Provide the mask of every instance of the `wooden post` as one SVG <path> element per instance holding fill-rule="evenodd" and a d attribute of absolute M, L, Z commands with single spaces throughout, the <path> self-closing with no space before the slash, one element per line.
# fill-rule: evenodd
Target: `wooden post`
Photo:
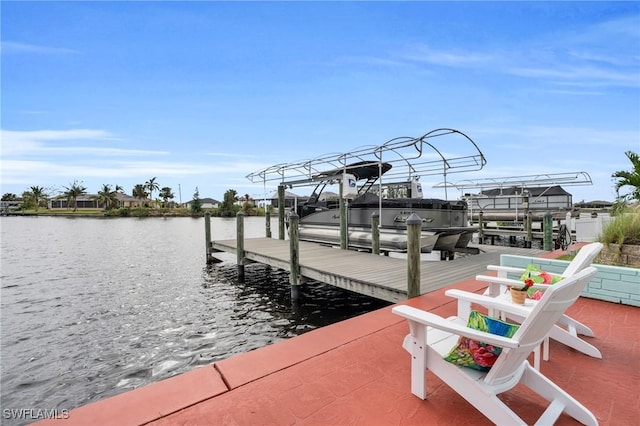
<path fill-rule="evenodd" d="M 281 184 L 278 188 L 278 199 L 279 221 L 279 239 L 284 241 L 285 237 L 285 187 Z"/>
<path fill-rule="evenodd" d="M 478 233 L 479 237 L 479 244 L 483 244 L 484 238 L 484 226 L 483 213 L 481 210 L 478 215 L 479 231 Z"/>
<path fill-rule="evenodd" d="M 532 244 L 532 219 L 531 214 L 529 208 L 529 192 L 525 190 L 523 193 L 523 205 L 525 210 L 524 217 L 524 225 L 526 233 L 525 240 L 525 248 L 531 248 Z"/>
<path fill-rule="evenodd" d="M 289 230 L 290 252 L 290 272 L 289 279 L 291 287 L 291 297 L 293 301 L 297 300 L 299 297 L 300 273 L 299 260 L 299 216 L 294 211 L 289 217 Z"/>
<path fill-rule="evenodd" d="M 341 181 L 339 189 L 339 204 L 340 226 L 340 249 L 348 249 L 348 232 L 347 225 L 348 227 L 347 214 L 347 209 L 345 201 L 343 197 L 343 186 Z"/>
<path fill-rule="evenodd" d="M 236 246 L 238 278 L 240 282 L 244 282 L 244 214 L 241 210 L 236 214 L 237 220 L 237 235 Z"/>
<path fill-rule="evenodd" d="M 211 233 L 210 216 L 210 212 L 206 212 L 205 215 L 205 228 L 206 258 L 206 263 L 208 264 L 212 263 L 211 246 Z"/>
<path fill-rule="evenodd" d="M 547 211 L 543 218 L 543 250 L 547 251 L 551 251 L 553 244 L 553 217 L 551 213 Z"/>
<path fill-rule="evenodd" d="M 380 241 L 379 222 L 380 218 L 379 217 L 379 211 L 372 212 L 371 219 L 372 245 L 372 254 L 379 255 L 380 253 Z"/>
<path fill-rule="evenodd" d="M 532 246 L 533 235 L 532 232 L 532 216 L 529 210 L 528 209 L 525 215 L 525 228 L 526 232 L 525 241 L 525 248 L 531 248 Z"/>
<path fill-rule="evenodd" d="M 407 252 L 408 274 L 407 290 L 409 299 L 420 295 L 420 256 L 421 250 L 420 243 L 422 220 L 416 213 L 412 213 L 406 221 L 407 227 Z"/>
<path fill-rule="evenodd" d="M 272 237 L 271 228 L 271 216 L 270 211 L 269 209 L 265 209 L 265 213 L 266 223 L 265 222 L 266 228 L 266 238 L 270 238 Z"/>

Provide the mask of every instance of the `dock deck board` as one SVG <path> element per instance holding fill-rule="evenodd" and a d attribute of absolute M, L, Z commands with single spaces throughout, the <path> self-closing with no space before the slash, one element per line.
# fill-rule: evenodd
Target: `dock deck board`
<path fill-rule="evenodd" d="M 369 253 L 350 250 L 342 250 L 308 242 L 299 242 L 300 276 L 391 302 L 398 302 L 407 299 L 407 261 L 403 258 L 384 256 L 376 256 Z M 488 264 L 499 264 L 501 254 L 505 253 L 535 256 L 543 250 L 497 246 L 477 245 L 481 253 L 447 261 L 421 261 L 421 282 L 420 295 L 445 287 L 452 282 L 463 281 L 485 272 Z M 289 271 L 289 241 L 270 238 L 249 238 L 244 241 L 245 259 L 266 264 Z M 212 250 L 236 254 L 237 244 L 235 239 L 212 241 Z"/>

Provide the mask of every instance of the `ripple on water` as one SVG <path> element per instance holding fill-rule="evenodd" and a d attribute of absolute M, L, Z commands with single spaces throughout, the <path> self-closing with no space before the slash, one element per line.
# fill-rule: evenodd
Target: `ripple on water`
<path fill-rule="evenodd" d="M 3 256 L 0 313 L 2 321 L 1 404 L 3 408 L 69 409 L 179 374 L 195 368 L 388 305 L 389 304 L 313 282 L 303 286 L 300 303 L 292 304 L 287 273 L 261 264 L 246 265 L 244 283 L 236 281 L 237 266 L 231 262 L 205 266 L 202 242 L 204 221 L 185 218 L 162 220 L 119 219 L 115 220 L 81 219 L 2 217 L 0 229 Z M 246 218 L 245 231 L 263 235 L 264 218 Z M 219 234 L 221 222 L 230 227 L 228 238 L 235 236 L 235 222 L 213 220 L 214 230 Z M 20 422 L 9 420 L 2 425 L 15 426 Z M 44 245 L 37 235 L 47 235 Z M 4 226 L 7 219 L 12 226 Z"/>

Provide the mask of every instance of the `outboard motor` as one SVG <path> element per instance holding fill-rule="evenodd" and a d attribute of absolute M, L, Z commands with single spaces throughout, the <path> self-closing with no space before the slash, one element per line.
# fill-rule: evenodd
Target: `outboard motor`
<path fill-rule="evenodd" d="M 417 179 L 412 179 L 414 180 L 411 180 L 410 192 L 409 197 L 412 198 L 417 198 L 422 199 L 423 197 L 422 187 L 420 183 Z"/>

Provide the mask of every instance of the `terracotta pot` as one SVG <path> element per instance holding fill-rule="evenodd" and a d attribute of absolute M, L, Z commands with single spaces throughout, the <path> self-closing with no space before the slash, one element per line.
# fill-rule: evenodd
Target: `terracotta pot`
<path fill-rule="evenodd" d="M 518 304 L 524 305 L 526 297 L 527 297 L 527 291 L 518 290 L 511 288 L 510 290 L 512 302 Z"/>

